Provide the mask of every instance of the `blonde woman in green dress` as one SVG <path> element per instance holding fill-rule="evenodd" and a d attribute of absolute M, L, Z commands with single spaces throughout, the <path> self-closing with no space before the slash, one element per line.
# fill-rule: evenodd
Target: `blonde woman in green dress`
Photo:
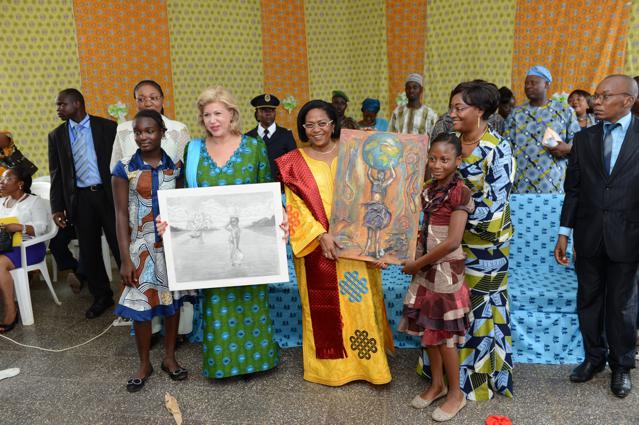
<path fill-rule="evenodd" d="M 279 364 L 278 347 L 273 339 L 274 334 L 269 311 L 267 285 L 247 285 L 249 286 L 214 288 L 201 291 L 200 304 L 196 307 L 194 317 L 194 332 L 191 337 L 191 342 L 203 342 L 203 376 L 217 379 L 269 370 Z M 186 147 L 184 157 L 186 187 L 203 187 L 263 183 L 272 181 L 266 146 L 262 140 L 241 134 L 240 115 L 237 103 L 230 92 L 222 87 L 205 89 L 198 98 L 199 122 L 206 134 L 205 138 L 191 140 Z M 289 235 L 285 215 L 284 222 L 280 227 Z M 203 260 L 214 253 L 203 252 Z M 162 231 L 167 223 L 162 222 Z"/>

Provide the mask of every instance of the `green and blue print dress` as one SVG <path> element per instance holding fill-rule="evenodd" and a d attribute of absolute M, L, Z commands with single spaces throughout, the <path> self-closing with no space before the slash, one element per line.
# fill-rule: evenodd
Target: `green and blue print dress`
<path fill-rule="evenodd" d="M 465 280 L 470 292 L 473 320 L 467 333 L 464 345 L 459 349 L 460 363 L 460 385 L 469 400 L 487 400 L 493 398 L 495 391 L 508 397 L 513 396 L 512 367 L 512 341 L 510 321 L 508 288 L 509 244 L 513 232 L 510 214 L 509 198 L 515 175 L 515 163 L 509 142 L 490 129 L 483 136 L 475 150 L 461 162 L 459 172 L 472 195 L 476 207 L 474 213 L 469 216 L 462 243 L 466 258 Z M 430 378 L 430 370 L 427 353 L 423 350 L 417 371 Z"/>
<path fill-rule="evenodd" d="M 278 348 L 273 338 L 274 334 L 269 309 L 268 285 L 243 286 L 208 289 L 201 291 L 200 301 L 195 309 L 193 333 L 190 340 L 203 343 L 203 376 L 211 378 L 223 378 L 268 370 L 278 365 L 279 361 Z M 272 181 L 266 147 L 263 141 L 242 135 L 241 143 L 225 165 L 220 166 L 208 155 L 203 139 L 193 139 L 186 148 L 184 158 L 187 187 L 202 187 L 262 183 Z M 196 173 L 189 172 L 194 163 L 197 167 Z M 197 161 L 190 157 L 195 152 L 199 156 Z"/>

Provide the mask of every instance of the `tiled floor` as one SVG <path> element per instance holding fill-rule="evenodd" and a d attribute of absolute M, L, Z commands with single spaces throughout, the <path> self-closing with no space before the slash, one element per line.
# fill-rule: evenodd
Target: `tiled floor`
<path fill-rule="evenodd" d="M 0 381 L 0 424 L 174 424 L 163 404 L 164 393 L 169 392 L 179 400 L 185 424 L 416 424 L 431 423 L 431 408 L 419 412 L 408 405 L 409 400 L 427 384 L 414 373 L 416 354 L 414 350 L 399 350 L 391 362 L 393 381 L 388 385 L 376 387 L 365 383 L 354 383 L 338 388 L 331 388 L 305 382 L 302 378 L 301 349 L 287 349 L 281 351 L 281 364 L 277 369 L 246 380 L 239 378 L 220 381 L 209 381 L 199 376 L 200 364 L 200 346 L 184 345 L 178 352 L 180 362 L 193 373 L 186 382 L 174 383 L 159 369 L 162 352 L 161 343 L 151 352 L 155 371 L 142 392 L 130 395 L 125 389 L 126 380 L 136 367 L 137 356 L 134 341 L 126 327 L 111 328 L 104 336 L 85 346 L 63 353 L 49 353 L 20 347 L 0 338 L 0 369 L 19 367 L 22 372 L 16 377 Z M 508 415 L 515 424 L 564 424 L 571 425 L 594 424 L 639 424 L 639 387 L 625 400 L 616 399 L 608 390 L 610 372 L 606 371 L 588 383 L 577 385 L 566 380 L 572 366 L 546 366 L 517 364 L 514 375 L 515 399 L 511 400 L 500 396 L 491 401 L 469 404 L 452 423 L 463 424 L 483 424 L 488 415 Z M 114 318 L 110 312 L 92 321 L 84 319 L 84 311 L 92 300 L 85 289 L 78 297 L 64 285 L 59 283 L 56 287 L 63 304 L 59 307 L 53 303 L 44 285 L 36 281 L 32 286 L 36 324 L 25 328 L 18 326 L 9 336 L 21 342 L 51 348 L 67 347 L 84 341 L 104 330 Z"/>

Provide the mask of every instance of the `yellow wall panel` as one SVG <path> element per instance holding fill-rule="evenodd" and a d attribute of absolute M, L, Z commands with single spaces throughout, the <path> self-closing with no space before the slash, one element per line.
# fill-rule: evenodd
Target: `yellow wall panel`
<path fill-rule="evenodd" d="M 197 124 L 197 110 L 195 103 L 202 90 L 210 86 L 221 85 L 232 91 L 240 106 L 243 131 L 246 131 L 255 126 L 252 107 L 249 102 L 254 96 L 263 92 L 262 44 L 261 31 L 260 0 L 246 0 L 241 2 L 186 0 L 168 1 L 171 56 L 175 96 L 176 118 L 188 126 L 193 136 L 203 136 L 204 132 Z"/>
<path fill-rule="evenodd" d="M 55 97 L 60 90 L 70 87 L 80 88 L 80 73 L 71 0 L 41 0 L 39 1 L 0 1 L 0 16 L 2 16 L 2 29 L 0 35 L 0 129 L 13 131 L 18 148 L 39 167 L 39 175 L 48 175 L 47 142 L 47 133 L 61 123 L 56 114 Z"/>
<path fill-rule="evenodd" d="M 626 49 L 625 64 L 624 71 L 627 75 L 634 76 L 632 77 L 639 75 L 639 0 L 633 0 L 632 5 L 628 35 L 628 40 Z"/>
<path fill-rule="evenodd" d="M 335 0 L 305 0 L 305 14 L 311 98 L 323 99 L 330 102 L 332 90 L 341 89 L 351 98 L 346 114 L 357 120 L 361 119 L 361 102 L 367 97 L 374 97 L 382 102 L 380 116 L 388 118 L 389 114 L 388 94 L 388 80 L 386 42 L 385 2 L 381 0 L 363 0 L 356 2 L 346 2 Z"/>
<path fill-rule="evenodd" d="M 515 0 L 496 0 L 488 1 L 466 0 L 429 0 L 428 5 L 428 23 L 427 27 L 425 93 L 424 102 L 440 114 L 447 110 L 450 92 L 460 82 L 475 79 L 484 79 L 500 87 L 504 85 L 510 87 L 511 79 L 515 9 Z"/>

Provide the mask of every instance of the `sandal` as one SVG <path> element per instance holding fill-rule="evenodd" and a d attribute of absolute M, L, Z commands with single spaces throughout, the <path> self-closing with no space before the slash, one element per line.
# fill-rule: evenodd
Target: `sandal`
<path fill-rule="evenodd" d="M 173 371 L 170 371 L 162 362 L 161 367 L 162 371 L 163 371 L 174 381 L 180 381 L 185 380 L 188 376 L 188 370 L 184 368 L 180 367 Z"/>
<path fill-rule="evenodd" d="M 152 374 L 153 372 L 153 367 L 145 377 L 141 378 L 132 378 L 127 381 L 127 383 L 126 388 L 128 392 L 133 393 L 140 391 L 144 386 L 146 382 Z"/>
<path fill-rule="evenodd" d="M 9 332 L 14 329 L 17 324 L 19 320 L 19 311 L 16 306 L 16 314 L 15 318 L 12 322 L 7 324 L 1 323 L 0 324 L 0 334 L 3 334 Z"/>

